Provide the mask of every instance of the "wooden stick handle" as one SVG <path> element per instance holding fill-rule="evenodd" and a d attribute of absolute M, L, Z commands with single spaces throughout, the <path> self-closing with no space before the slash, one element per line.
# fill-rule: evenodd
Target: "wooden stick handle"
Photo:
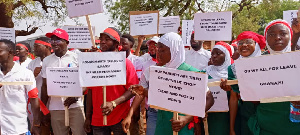
<path fill-rule="evenodd" d="M 173 119 L 178 120 L 178 113 L 173 113 Z M 173 135 L 178 135 L 178 132 L 173 131 Z"/>
<path fill-rule="evenodd" d="M 92 44 L 95 48 L 96 47 L 95 42 L 95 41 L 92 28 L 89 17 L 90 16 L 86 15 L 86 19 L 88 26 L 89 31 L 91 38 Z"/>
<path fill-rule="evenodd" d="M 33 85 L 33 82 L 25 81 L 19 81 L 15 82 L 0 82 L 1 85 Z"/>
<path fill-rule="evenodd" d="M 212 52 L 214 45 L 215 47 L 215 41 L 211 41 L 211 50 Z"/>
<path fill-rule="evenodd" d="M 207 117 L 203 119 L 204 127 L 205 131 L 205 135 L 209 135 L 208 124 Z"/>
<path fill-rule="evenodd" d="M 106 86 L 103 86 L 103 106 L 106 106 Z M 107 125 L 107 115 L 104 115 L 103 118 L 103 125 Z"/>
<path fill-rule="evenodd" d="M 209 87 L 220 86 L 221 81 L 217 81 L 213 82 L 209 82 L 207 86 Z M 227 85 L 233 85 L 238 84 L 238 80 L 227 80 Z"/>

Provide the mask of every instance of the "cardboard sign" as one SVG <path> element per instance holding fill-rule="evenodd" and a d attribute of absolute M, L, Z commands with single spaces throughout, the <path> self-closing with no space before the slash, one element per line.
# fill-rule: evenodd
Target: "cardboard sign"
<path fill-rule="evenodd" d="M 87 49 L 92 47 L 92 43 L 89 31 L 88 26 L 64 26 L 63 28 L 69 35 L 69 44 L 68 48 L 78 48 Z M 93 27 L 93 33 L 95 33 L 95 27 Z"/>
<path fill-rule="evenodd" d="M 228 100 L 226 91 L 222 90 L 219 86 L 215 87 L 209 87 L 209 89 L 211 92 L 213 96 L 214 100 L 214 105 L 207 111 L 210 112 L 228 112 L 229 110 L 228 104 Z M 208 82 L 213 82 L 220 81 L 220 79 L 209 79 Z"/>
<path fill-rule="evenodd" d="M 236 70 L 239 87 L 241 98 L 245 101 L 259 101 L 262 99 L 278 97 L 291 96 L 300 96 L 300 90 L 299 92 L 300 85 L 299 81 L 300 77 L 300 61 L 296 60 L 300 58 L 300 52 L 299 51 L 295 52 L 287 53 L 273 55 L 269 55 L 251 58 L 241 59 L 235 61 L 236 66 Z"/>
<path fill-rule="evenodd" d="M 207 74 L 179 70 L 155 66 L 151 66 L 150 68 L 149 91 L 148 102 L 152 107 L 167 110 L 174 112 L 186 114 L 195 116 L 204 117 L 205 115 L 206 96 L 207 86 L 207 82 L 208 78 Z"/>
<path fill-rule="evenodd" d="M 287 21 L 290 25 L 291 25 L 294 18 L 298 18 L 297 17 L 298 10 L 290 10 L 286 11 L 283 11 L 283 20 Z"/>
<path fill-rule="evenodd" d="M 68 14 L 70 18 L 83 16 L 88 15 L 96 14 L 98 13 L 102 13 L 103 11 L 103 9 L 102 0 L 66 0 L 66 4 L 68 12 Z"/>
<path fill-rule="evenodd" d="M 8 28 L 0 27 L 0 39 L 5 39 L 9 40 L 13 42 L 15 42 L 15 29 L 13 28 Z"/>
<path fill-rule="evenodd" d="M 50 96 L 69 97 L 81 97 L 83 94 L 82 88 L 80 86 L 79 81 L 79 77 L 78 68 L 52 68 L 48 67 L 46 70 L 47 80 L 47 87 L 48 95 Z"/>
<path fill-rule="evenodd" d="M 160 17 L 159 20 L 159 34 L 163 34 L 171 32 L 175 32 L 176 34 L 178 31 L 179 26 L 180 28 L 180 17 L 178 16 L 169 16 L 167 17 Z"/>
<path fill-rule="evenodd" d="M 131 11 L 129 12 L 130 18 L 130 35 L 134 36 L 143 35 L 156 35 L 158 34 L 159 18 L 158 20 L 159 14 L 159 12 L 157 11 Z"/>
<path fill-rule="evenodd" d="M 194 21 L 192 20 L 182 20 L 182 39 L 184 43 L 185 46 L 191 46 L 190 42 L 192 33 L 194 29 Z"/>
<path fill-rule="evenodd" d="M 194 18 L 195 32 L 195 40 L 212 41 L 231 41 L 232 35 L 232 12 L 230 11 L 228 12 L 221 12 L 201 13 L 196 13 Z"/>
<path fill-rule="evenodd" d="M 84 52 L 79 54 L 79 78 L 81 87 L 103 86 L 120 85 L 125 85 L 126 83 L 126 62 L 125 60 L 126 56 L 125 52 L 100 52 L 102 53 L 96 52 Z"/>

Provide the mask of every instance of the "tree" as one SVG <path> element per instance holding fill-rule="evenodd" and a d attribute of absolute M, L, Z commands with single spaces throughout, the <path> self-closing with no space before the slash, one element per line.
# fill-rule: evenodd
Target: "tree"
<path fill-rule="evenodd" d="M 0 18 L 1 16 L 0 23 L 0 27 L 3 27 L 12 28 L 23 20 L 27 20 L 26 23 L 28 23 L 26 29 L 22 30 L 16 30 L 16 36 L 26 36 L 35 33 L 39 26 L 45 25 L 45 24 L 50 22 L 54 26 L 56 26 L 62 23 L 66 17 L 67 16 L 66 11 L 65 4 L 64 0 L 17 0 L 19 1 L 13 0 L 0 0 Z"/>

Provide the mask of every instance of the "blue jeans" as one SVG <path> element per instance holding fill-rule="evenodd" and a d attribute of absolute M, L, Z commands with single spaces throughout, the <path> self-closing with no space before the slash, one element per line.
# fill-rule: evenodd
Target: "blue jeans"
<path fill-rule="evenodd" d="M 155 133 L 156 126 L 157 116 L 157 111 L 154 109 L 149 107 L 149 109 L 147 111 L 147 117 L 148 115 L 147 120 L 147 126 L 146 135 L 154 135 Z"/>

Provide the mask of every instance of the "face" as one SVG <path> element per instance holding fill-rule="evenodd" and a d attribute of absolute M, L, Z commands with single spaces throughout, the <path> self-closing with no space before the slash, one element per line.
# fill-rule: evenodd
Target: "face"
<path fill-rule="evenodd" d="M 131 50 L 132 46 L 132 42 L 131 42 L 126 38 L 121 38 L 121 44 L 122 48 L 121 51 L 126 51 Z"/>
<path fill-rule="evenodd" d="M 191 47 L 195 50 L 196 49 L 200 49 L 202 44 L 202 41 L 195 41 L 194 38 L 194 32 L 191 36 L 191 40 L 190 41 Z"/>
<path fill-rule="evenodd" d="M 157 45 L 158 49 L 157 54 L 157 60 L 159 64 L 160 62 L 160 65 L 164 65 L 169 62 L 170 62 L 171 58 L 171 55 L 170 48 L 159 42 Z"/>
<path fill-rule="evenodd" d="M 239 51 L 238 53 L 238 48 L 235 46 L 233 46 L 234 50 L 234 52 L 232 56 L 232 59 L 235 60 L 239 58 L 240 56 Z"/>
<path fill-rule="evenodd" d="M 211 61 L 214 66 L 221 66 L 225 61 L 225 53 L 220 50 L 221 49 L 215 48 L 214 48 L 211 53 Z"/>
<path fill-rule="evenodd" d="M 244 39 L 239 41 L 238 42 L 238 50 L 239 54 L 243 56 L 243 57 L 247 57 L 251 55 L 255 50 L 255 41 L 252 39 Z"/>
<path fill-rule="evenodd" d="M 104 52 L 111 51 L 115 51 L 115 50 L 118 45 L 116 45 L 114 44 L 114 40 L 109 37 L 108 35 L 104 34 L 100 34 L 100 42 L 101 40 L 100 45 L 100 50 Z"/>
<path fill-rule="evenodd" d="M 43 56 L 43 55 L 48 48 L 44 45 L 39 43 L 35 43 L 34 46 L 34 51 L 35 55 L 39 57 Z"/>
<path fill-rule="evenodd" d="M 155 54 L 156 56 L 157 48 L 156 43 L 152 41 L 148 44 L 148 48 L 149 54 L 154 56 Z"/>
<path fill-rule="evenodd" d="M 8 61 L 10 56 L 13 57 L 13 52 L 11 52 L 10 53 L 9 48 L 4 42 L 0 42 L 0 63 L 3 63 Z"/>
<path fill-rule="evenodd" d="M 68 43 L 67 41 L 60 38 L 56 36 L 52 36 L 51 38 L 51 42 L 52 48 L 55 53 L 60 53 L 67 50 Z"/>
<path fill-rule="evenodd" d="M 282 51 L 288 44 L 290 40 L 289 29 L 282 24 L 277 24 L 272 26 L 271 26 L 267 32 L 267 41 L 271 49 L 275 51 Z"/>
<path fill-rule="evenodd" d="M 20 57 L 24 57 L 28 56 L 28 52 L 24 47 L 16 46 L 16 56 Z"/>

